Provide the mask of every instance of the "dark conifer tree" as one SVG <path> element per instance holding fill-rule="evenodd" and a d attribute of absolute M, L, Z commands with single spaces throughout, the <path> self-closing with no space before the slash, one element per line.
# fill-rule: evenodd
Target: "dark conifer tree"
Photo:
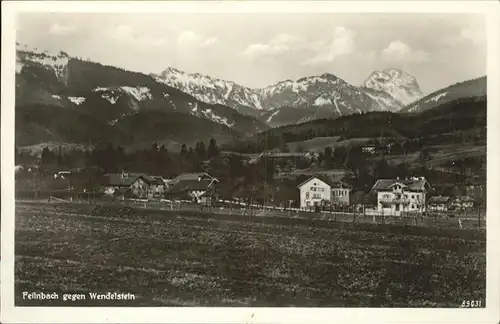
<path fill-rule="evenodd" d="M 210 159 L 216 157 L 219 153 L 219 148 L 218 148 L 216 140 L 213 138 L 211 138 L 209 142 L 209 145 L 207 151 L 207 157 Z"/>
<path fill-rule="evenodd" d="M 186 144 L 182 144 L 180 154 L 182 156 L 186 156 L 188 154 L 188 150 Z"/>

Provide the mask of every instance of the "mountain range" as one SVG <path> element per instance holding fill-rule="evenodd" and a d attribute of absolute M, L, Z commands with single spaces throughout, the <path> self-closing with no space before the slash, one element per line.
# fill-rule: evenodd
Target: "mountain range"
<path fill-rule="evenodd" d="M 23 147 L 34 147 L 56 142 L 69 144 L 96 145 L 102 143 L 112 143 L 131 148 L 149 147 L 153 141 L 176 149 L 183 143 L 188 145 L 213 137 L 220 142 L 228 142 L 247 137 L 274 127 L 354 114 L 381 111 L 413 113 L 431 108 L 445 100 L 452 100 L 468 94 L 486 93 L 485 77 L 454 86 L 424 97 L 415 78 L 402 70 L 394 69 L 373 72 L 361 86 L 355 86 L 330 73 L 285 81 L 260 89 L 254 89 L 198 73 L 190 74 L 171 67 L 158 74 L 147 75 L 97 63 L 70 56 L 64 52 L 52 53 L 17 44 L 16 67 L 16 145 Z"/>
<path fill-rule="evenodd" d="M 363 86 L 354 86 L 332 74 L 327 73 L 317 76 L 304 77 L 294 81 L 286 80 L 264 88 L 258 89 L 249 88 L 232 82 L 219 79 L 197 73 L 192 74 L 170 67 L 157 75 L 151 75 L 157 80 L 191 95 L 203 102 L 214 104 L 222 104 L 232 107 L 241 113 L 259 117 L 272 127 L 306 121 L 321 118 L 332 118 L 354 113 L 374 111 L 400 111 L 407 103 L 415 101 L 421 97 L 422 93 L 417 82 L 414 77 L 403 71 L 396 69 L 387 69 L 383 71 L 376 71 L 368 77 Z"/>
<path fill-rule="evenodd" d="M 232 108 L 218 104 L 207 104 L 179 90 L 157 82 L 147 75 L 71 57 L 63 52 L 55 54 L 18 45 L 16 60 L 16 145 L 25 146 L 51 142 L 88 144 L 92 146 L 101 143 L 109 142 L 131 147 L 150 146 L 152 141 L 177 147 L 182 143 L 190 145 L 203 138 L 213 137 L 220 141 L 230 140 L 267 129 L 267 125 L 256 118 L 240 114 Z"/>

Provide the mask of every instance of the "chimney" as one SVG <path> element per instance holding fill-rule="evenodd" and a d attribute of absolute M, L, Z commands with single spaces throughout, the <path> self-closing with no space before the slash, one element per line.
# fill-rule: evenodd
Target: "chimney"
<path fill-rule="evenodd" d="M 198 182 L 202 181 L 201 180 L 201 176 L 198 177 Z"/>
<path fill-rule="evenodd" d="M 399 175 L 396 180 L 399 181 Z"/>

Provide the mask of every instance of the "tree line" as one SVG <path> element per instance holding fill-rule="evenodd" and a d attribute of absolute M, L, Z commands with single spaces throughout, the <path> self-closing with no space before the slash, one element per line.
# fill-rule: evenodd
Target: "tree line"
<path fill-rule="evenodd" d="M 398 145 L 402 145 L 406 141 L 411 141 L 418 138 L 426 144 L 460 144 L 466 141 L 478 143 L 486 139 L 486 97 L 480 98 L 465 98 L 452 101 L 444 104 L 439 107 L 414 114 L 408 114 L 385 112 L 374 112 L 349 115 L 334 119 L 320 119 L 297 125 L 291 125 L 274 128 L 250 138 L 238 141 L 229 149 L 244 153 L 248 153 L 282 147 L 287 143 L 307 141 L 319 137 L 338 137 L 337 142 L 353 138 L 389 138 Z M 414 152 L 420 148 L 410 145 L 410 149 Z"/>

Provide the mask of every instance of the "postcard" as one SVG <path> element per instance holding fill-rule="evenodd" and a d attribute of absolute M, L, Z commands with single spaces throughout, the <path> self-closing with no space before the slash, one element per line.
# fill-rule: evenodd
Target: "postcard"
<path fill-rule="evenodd" d="M 499 2 L 265 1 L 67 2 L 23 1 L 2 3 L 2 185 L 1 316 L 4 323 L 160 323 L 313 323 L 320 322 L 377 323 L 498 323 L 500 314 L 498 186 L 499 128 Z"/>

